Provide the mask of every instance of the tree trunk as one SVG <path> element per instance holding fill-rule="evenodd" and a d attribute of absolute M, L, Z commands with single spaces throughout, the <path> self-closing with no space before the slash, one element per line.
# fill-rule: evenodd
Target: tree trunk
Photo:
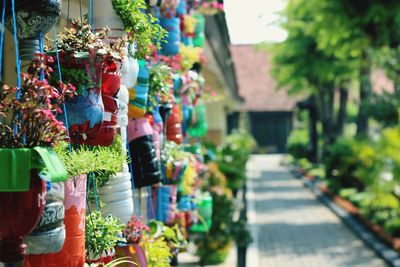
<path fill-rule="evenodd" d="M 369 118 L 368 111 L 368 105 L 369 105 L 372 92 L 371 75 L 371 63 L 370 65 L 368 57 L 365 52 L 362 60 L 363 60 L 360 72 L 360 90 L 359 95 L 360 99 L 360 103 L 357 121 L 357 135 L 364 135 L 368 134 L 368 122 Z"/>
<path fill-rule="evenodd" d="M 315 96 L 314 95 L 310 97 L 309 117 L 309 121 L 310 151 L 310 155 L 309 157 L 311 162 L 316 163 L 318 163 L 318 136 L 317 127 L 318 113 Z"/>
<path fill-rule="evenodd" d="M 339 89 L 340 96 L 339 99 L 339 108 L 337 116 L 336 124 L 335 128 L 336 128 L 335 134 L 336 133 L 335 139 L 338 137 L 343 135 L 344 131 L 344 129 L 347 117 L 347 110 L 348 94 L 348 90 L 345 88 L 341 86 Z"/>
<path fill-rule="evenodd" d="M 334 143 L 335 139 L 334 126 L 334 90 L 330 88 L 321 88 L 317 94 L 318 98 L 318 109 L 319 119 L 322 125 L 323 147 L 323 156 L 325 156 L 330 145 Z"/>

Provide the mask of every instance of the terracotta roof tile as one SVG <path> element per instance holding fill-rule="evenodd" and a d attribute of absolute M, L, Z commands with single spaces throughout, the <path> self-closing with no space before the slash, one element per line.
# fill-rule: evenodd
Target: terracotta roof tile
<path fill-rule="evenodd" d="M 283 90 L 277 90 L 275 80 L 272 78 L 270 73 L 271 69 L 270 57 L 267 51 L 258 50 L 254 45 L 232 45 L 231 50 L 232 56 L 235 66 L 236 75 L 239 88 L 239 95 L 244 98 L 245 102 L 242 108 L 248 111 L 291 111 L 295 107 L 297 99 L 292 97 L 288 97 L 287 93 Z"/>

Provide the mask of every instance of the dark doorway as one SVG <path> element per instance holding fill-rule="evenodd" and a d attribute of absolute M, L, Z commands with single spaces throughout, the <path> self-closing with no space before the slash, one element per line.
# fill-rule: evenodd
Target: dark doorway
<path fill-rule="evenodd" d="M 249 112 L 250 126 L 250 130 L 253 136 L 256 140 L 259 147 L 267 150 L 267 153 L 284 153 L 285 151 L 288 136 L 292 127 L 292 112 Z"/>

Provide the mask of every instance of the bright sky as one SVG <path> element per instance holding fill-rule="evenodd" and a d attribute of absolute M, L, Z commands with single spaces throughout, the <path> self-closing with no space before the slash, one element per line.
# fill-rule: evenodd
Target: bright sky
<path fill-rule="evenodd" d="M 286 37 L 285 31 L 276 26 L 276 22 L 279 18 L 278 12 L 282 10 L 285 6 L 285 0 L 224 0 L 224 7 L 232 45 L 233 44 L 252 44 L 259 43 L 264 41 L 271 42 L 283 41 Z"/>

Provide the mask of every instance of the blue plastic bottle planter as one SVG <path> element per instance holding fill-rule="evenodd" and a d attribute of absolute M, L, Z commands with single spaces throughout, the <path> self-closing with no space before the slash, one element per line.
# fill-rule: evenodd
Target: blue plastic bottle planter
<path fill-rule="evenodd" d="M 174 212 L 176 208 L 177 192 L 177 187 L 174 185 L 164 185 L 158 187 L 157 198 L 156 215 L 156 219 L 163 222 L 168 224 L 173 223 L 174 219 Z"/>
<path fill-rule="evenodd" d="M 136 119 L 144 117 L 146 113 L 148 101 L 149 81 L 149 72 L 147 67 L 145 61 L 141 60 L 139 62 L 139 72 L 137 82 L 137 84 L 133 90 L 130 90 L 129 94 L 128 117 Z"/>
<path fill-rule="evenodd" d="M 170 56 L 178 54 L 180 50 L 181 40 L 180 20 L 179 17 L 174 17 L 170 15 L 165 15 L 167 16 L 163 16 L 160 20 L 160 24 L 167 32 L 168 30 L 168 36 L 165 38 L 166 42 L 162 42 L 161 47 L 161 53 L 164 55 Z"/>
<path fill-rule="evenodd" d="M 88 89 L 84 95 L 80 95 L 73 98 L 73 100 L 67 101 L 65 104 L 68 116 L 69 129 L 72 143 L 83 144 L 89 138 L 95 138 L 96 134 L 100 130 L 103 119 L 104 107 L 101 95 L 100 89 Z M 64 122 L 64 116 L 60 115 L 58 119 Z"/>

